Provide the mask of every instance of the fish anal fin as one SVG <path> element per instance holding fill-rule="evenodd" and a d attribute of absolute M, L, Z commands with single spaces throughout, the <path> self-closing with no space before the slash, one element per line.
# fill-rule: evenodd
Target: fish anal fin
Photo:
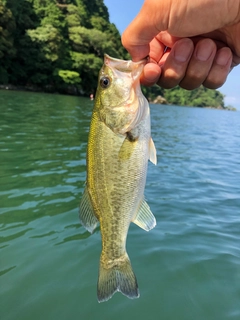
<path fill-rule="evenodd" d="M 152 138 L 150 138 L 149 143 L 149 159 L 155 166 L 157 163 L 157 158 L 156 149 L 153 141 Z"/>
<path fill-rule="evenodd" d="M 79 209 L 79 216 L 81 224 L 91 233 L 93 232 L 96 227 L 98 223 L 98 220 L 96 216 L 95 215 L 88 190 L 86 185 L 80 204 Z"/>
<path fill-rule="evenodd" d="M 134 223 L 144 230 L 149 231 L 155 227 L 156 225 L 156 220 L 150 209 L 150 208 L 146 201 L 143 199 L 141 202 L 139 209 L 136 215 L 132 221 Z"/>

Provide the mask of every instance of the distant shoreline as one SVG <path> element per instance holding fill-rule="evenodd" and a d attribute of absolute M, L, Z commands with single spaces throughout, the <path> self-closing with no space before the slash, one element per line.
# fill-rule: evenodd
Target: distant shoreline
<path fill-rule="evenodd" d="M 189 105 L 189 107 L 199 108 L 210 109 L 224 110 L 231 111 L 237 111 L 237 109 L 233 107 L 229 106 L 224 107 L 220 105 L 215 107 L 213 106 L 193 106 Z M 160 96 L 157 96 L 154 100 L 150 101 L 149 102 L 153 104 L 164 104 L 168 105 L 169 104 L 167 100 L 163 97 L 159 95 Z"/>
<path fill-rule="evenodd" d="M 61 88 L 57 89 L 51 86 L 47 86 L 44 88 L 36 86 L 19 86 L 8 84 L 10 85 L 0 85 L 0 89 L 5 90 L 7 90 L 33 92 L 57 94 L 69 95 L 82 96 L 86 96 L 81 92 L 74 86 L 64 87 L 66 88 Z"/>
<path fill-rule="evenodd" d="M 0 85 L 0 89 L 5 90 L 20 91 L 44 93 L 56 94 L 71 95 L 86 97 L 88 96 L 86 95 L 85 95 L 78 91 L 76 87 L 70 87 L 66 88 L 63 90 L 56 90 L 55 91 L 53 87 L 46 87 L 45 90 L 43 88 L 35 86 L 17 86 L 9 84 L 10 85 Z M 193 106 L 189 105 L 189 107 L 200 108 L 209 109 L 213 109 L 231 111 L 237 111 L 237 109 L 233 107 L 229 106 L 223 107 L 220 105 L 215 107 L 211 106 Z M 173 105 L 168 103 L 168 102 L 165 98 L 161 96 L 157 96 L 154 100 L 150 100 L 149 103 L 154 104 L 156 104 Z"/>

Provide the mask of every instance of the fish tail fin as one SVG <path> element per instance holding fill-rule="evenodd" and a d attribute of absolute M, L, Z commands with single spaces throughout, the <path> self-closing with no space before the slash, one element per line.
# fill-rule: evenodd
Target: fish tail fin
<path fill-rule="evenodd" d="M 99 275 L 97 292 L 98 298 L 98 302 L 103 302 L 109 300 L 113 296 L 115 292 L 119 291 L 126 296 L 131 299 L 138 298 L 139 294 L 138 286 L 136 277 L 133 271 L 129 258 L 127 254 L 122 257 L 112 262 L 112 266 L 108 268 L 105 268 L 101 260 L 100 261 Z"/>

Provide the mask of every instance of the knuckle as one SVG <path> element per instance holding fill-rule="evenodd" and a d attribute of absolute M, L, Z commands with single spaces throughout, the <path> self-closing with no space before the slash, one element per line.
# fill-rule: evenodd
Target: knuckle
<path fill-rule="evenodd" d="M 199 84 L 200 83 L 195 83 L 187 81 L 188 82 L 183 81 L 182 80 L 179 84 L 180 87 L 187 90 L 193 90 L 198 88 L 199 86 L 200 88 L 201 83 Z"/>
<path fill-rule="evenodd" d="M 225 83 L 227 77 L 227 73 L 226 75 L 221 75 L 221 77 L 217 75 L 214 73 L 210 73 L 206 79 L 203 83 L 204 86 L 210 89 L 216 89 L 220 87 Z"/>
<path fill-rule="evenodd" d="M 183 88 L 188 90 L 192 90 L 198 88 L 205 80 L 207 76 L 207 74 L 199 71 L 189 70 L 185 76 L 182 80 L 179 85 Z"/>
<path fill-rule="evenodd" d="M 178 85 L 182 79 L 181 75 L 173 70 L 171 69 L 166 69 L 162 74 L 157 84 L 166 89 L 169 89 L 174 87 Z"/>
<path fill-rule="evenodd" d="M 190 81 L 196 82 L 200 82 L 202 83 L 205 79 L 207 75 L 208 74 L 204 71 L 206 70 L 190 70 L 192 69 L 188 70 L 186 76 L 189 80 Z"/>
<path fill-rule="evenodd" d="M 216 82 L 209 80 L 207 80 L 203 82 L 203 86 L 210 89 L 217 89 L 223 85 L 225 81 L 216 83 Z"/>

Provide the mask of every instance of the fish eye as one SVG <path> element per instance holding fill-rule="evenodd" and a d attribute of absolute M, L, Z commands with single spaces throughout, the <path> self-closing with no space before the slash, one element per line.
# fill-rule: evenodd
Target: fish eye
<path fill-rule="evenodd" d="M 109 77 L 104 76 L 104 78 L 103 76 L 100 80 L 100 84 L 103 89 L 104 89 L 108 88 L 111 82 Z"/>

